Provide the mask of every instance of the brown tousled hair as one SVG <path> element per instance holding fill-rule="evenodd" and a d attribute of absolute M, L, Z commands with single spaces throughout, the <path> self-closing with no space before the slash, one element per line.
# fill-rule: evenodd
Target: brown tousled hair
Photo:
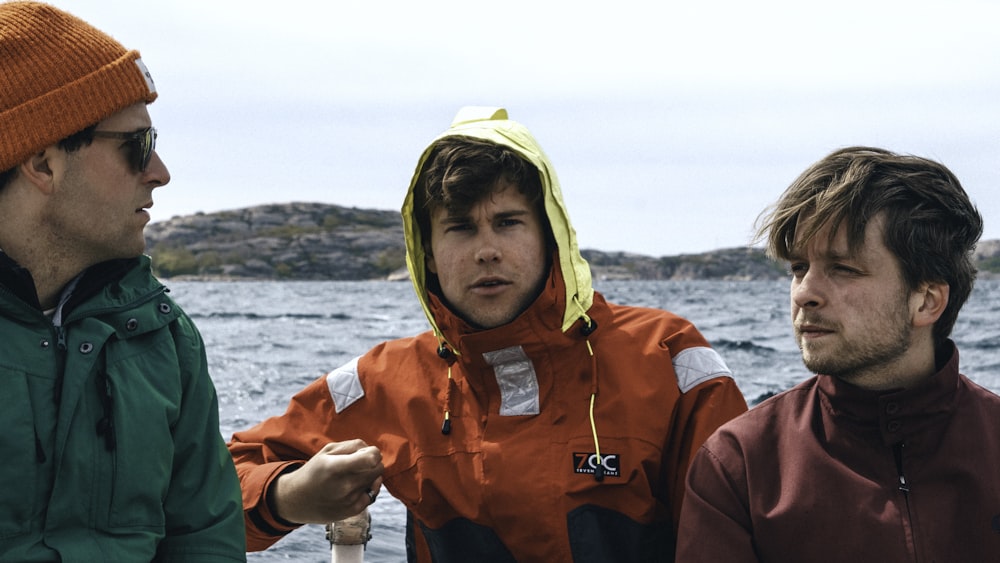
<path fill-rule="evenodd" d="M 455 215 L 464 215 L 477 203 L 496 191 L 502 180 L 515 185 L 539 211 L 551 239 L 551 233 L 543 206 L 543 190 L 538 169 L 510 148 L 492 142 L 466 136 L 450 136 L 437 141 L 425 161 L 414 188 L 414 211 L 422 239 L 426 245 L 430 240 L 430 218 L 433 211 L 442 208 Z"/>
<path fill-rule="evenodd" d="M 950 286 L 949 303 L 934 327 L 934 342 L 939 347 L 949 336 L 960 311 L 971 292 L 977 274 L 972 254 L 983 230 L 983 219 L 953 173 L 940 163 L 916 156 L 896 154 L 883 149 L 868 147 L 850 147 L 835 151 L 808 168 L 786 190 L 777 202 L 758 219 L 757 240 L 766 239 L 768 254 L 773 258 L 787 260 L 796 249 L 810 240 L 825 226 L 830 226 L 830 238 L 844 225 L 850 252 L 856 252 L 862 243 L 867 225 L 878 213 L 884 216 L 884 243 L 898 260 L 905 281 L 912 290 L 927 282 L 944 282 Z"/>

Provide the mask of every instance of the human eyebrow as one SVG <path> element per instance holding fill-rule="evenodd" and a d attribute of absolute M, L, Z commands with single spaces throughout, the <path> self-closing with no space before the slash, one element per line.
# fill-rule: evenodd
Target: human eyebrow
<path fill-rule="evenodd" d="M 440 219 L 442 223 L 460 223 L 469 221 L 469 217 L 466 215 L 447 215 Z"/>
<path fill-rule="evenodd" d="M 863 262 L 863 255 L 859 252 L 854 252 L 835 250 L 831 250 L 826 253 L 826 257 L 829 261 L 839 263 L 856 263 Z"/>
<path fill-rule="evenodd" d="M 523 217 L 532 213 L 528 210 L 518 209 L 516 210 L 502 211 L 495 214 L 494 217 L 495 220 L 502 220 L 513 219 Z"/>
<path fill-rule="evenodd" d="M 445 232 L 458 231 L 464 231 L 472 228 L 473 222 L 472 218 L 468 215 L 445 215 L 439 219 L 438 224 Z"/>
<path fill-rule="evenodd" d="M 872 266 L 871 257 L 860 251 L 846 251 L 842 249 L 835 249 L 827 252 L 823 258 L 832 270 L 844 272 L 848 272 L 852 275 L 866 275 L 870 273 Z"/>

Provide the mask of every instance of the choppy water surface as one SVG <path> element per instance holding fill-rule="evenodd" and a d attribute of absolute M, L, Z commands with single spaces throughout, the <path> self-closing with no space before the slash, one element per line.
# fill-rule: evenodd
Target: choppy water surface
<path fill-rule="evenodd" d="M 231 433 L 283 412 L 290 397 L 308 383 L 382 341 L 422 332 L 428 326 L 408 282 L 168 282 L 173 296 L 195 320 L 207 344 L 210 368 L 220 397 L 221 432 L 228 439 Z M 788 282 L 709 282 L 597 281 L 595 285 L 611 302 L 668 309 L 692 320 L 726 360 L 747 400 L 751 403 L 765 394 L 781 391 L 808 377 L 793 339 L 788 315 Z M 953 335 L 960 348 L 963 373 L 994 392 L 1000 392 L 1000 281 L 980 281 L 956 324 Z M 372 508 L 374 538 L 368 546 L 366 561 L 393 562 L 405 560 L 403 545 L 405 516 L 400 503 L 383 493 Z M 286 537 L 268 551 L 248 555 L 251 562 L 302 561 L 330 561 L 329 550 L 322 526 L 306 526 Z"/>

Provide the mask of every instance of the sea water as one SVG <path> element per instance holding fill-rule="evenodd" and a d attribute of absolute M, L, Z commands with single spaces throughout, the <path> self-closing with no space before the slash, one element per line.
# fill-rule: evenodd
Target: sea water
<path fill-rule="evenodd" d="M 414 334 L 429 327 L 408 282 L 168 282 L 173 297 L 196 322 L 206 342 L 210 369 L 220 400 L 220 429 L 224 437 L 284 411 L 291 396 L 307 384 L 382 341 Z M 790 387 L 809 376 L 802 364 L 790 327 L 787 281 L 724 282 L 599 281 L 594 285 L 610 302 L 667 309 L 691 319 L 727 362 L 749 403 Z M 962 372 L 981 385 L 1000 393 L 1000 280 L 981 280 L 962 312 L 952 334 L 960 350 Z M 372 507 L 372 537 L 364 560 L 372 562 L 405 562 L 404 541 L 405 512 L 400 503 L 384 492 Z M 293 532 L 267 551 L 247 555 L 251 562 L 303 561 L 328 562 L 331 556 L 322 526 L 310 525 Z"/>

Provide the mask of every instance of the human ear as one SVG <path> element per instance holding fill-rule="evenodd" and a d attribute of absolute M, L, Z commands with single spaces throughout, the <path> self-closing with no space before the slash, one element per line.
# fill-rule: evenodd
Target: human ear
<path fill-rule="evenodd" d="M 428 244 L 425 248 L 425 264 L 427 271 L 431 273 L 436 275 L 438 273 L 435 260 L 433 254 L 430 249 Z"/>
<path fill-rule="evenodd" d="M 950 286 L 944 282 L 929 282 L 922 285 L 913 295 L 912 302 L 914 306 L 914 326 L 931 326 L 940 318 L 948 304 L 950 293 Z"/>
<path fill-rule="evenodd" d="M 54 173 L 53 173 L 50 160 L 55 150 L 55 146 L 50 146 L 44 150 L 34 154 L 27 160 L 18 165 L 18 171 L 19 175 L 45 194 L 51 193 L 54 188 Z"/>

